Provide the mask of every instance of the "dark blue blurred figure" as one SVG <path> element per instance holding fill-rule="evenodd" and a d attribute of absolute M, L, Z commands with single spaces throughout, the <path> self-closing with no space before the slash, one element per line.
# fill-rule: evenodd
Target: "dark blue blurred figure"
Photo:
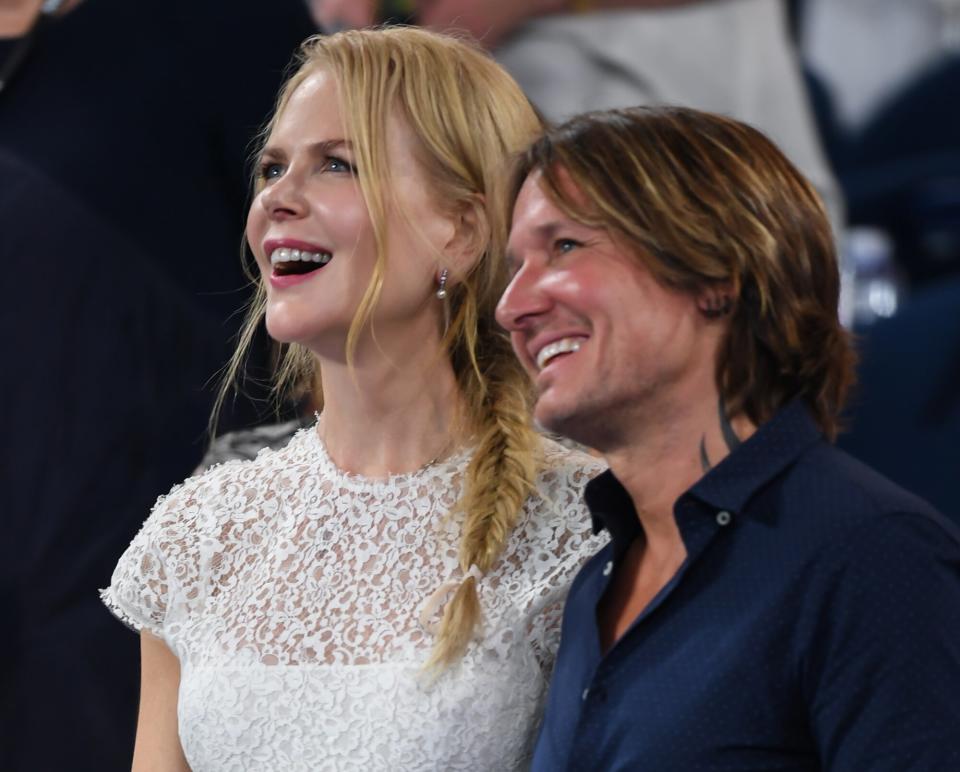
<path fill-rule="evenodd" d="M 960 100 L 960 56 L 941 60 L 892 97 L 858 134 L 834 149 L 838 175 L 847 198 L 851 223 L 880 227 L 892 238 L 896 264 L 907 282 L 895 315 L 859 328 L 861 360 L 859 371 L 860 388 L 851 404 L 850 431 L 838 440 L 841 446 L 907 488 L 921 494 L 949 517 L 960 522 L 960 496 L 955 483 L 960 473 Z"/>
<path fill-rule="evenodd" d="M 960 55 L 940 60 L 889 100 L 855 136 L 845 138 L 834 150 L 834 161 L 847 199 L 850 223 L 881 225 L 893 236 L 898 260 L 915 286 L 960 272 L 960 98 Z"/>
<path fill-rule="evenodd" d="M 956 485 L 960 475 L 960 276 L 913 293 L 894 317 L 879 320 L 860 333 L 859 389 L 851 404 L 849 432 L 841 435 L 837 444 L 908 489 L 919 492 L 943 513 L 960 523 L 960 494 Z"/>
<path fill-rule="evenodd" d="M 200 459 L 215 387 L 211 379 L 229 356 L 239 319 L 231 315 L 246 299 L 239 251 L 247 187 L 245 165 L 250 141 L 267 115 L 293 49 L 314 30 L 302 3 L 90 0 L 67 3 L 64 12 L 42 27 L 19 64 L 23 35 L 0 39 L 0 71 L 9 75 L 0 93 L 0 261 L 4 268 L 2 316 L 5 356 L 0 403 L 4 431 L 0 501 L 4 530 L 0 555 L 0 679 L 0 770 L 116 770 L 129 769 L 137 707 L 139 640 L 102 609 L 97 594 L 159 493 L 187 475 Z M 227 429 L 257 420 L 256 406 L 241 401 L 227 420 Z M 40 0 L 21 3 L 39 11 Z"/>
<path fill-rule="evenodd" d="M 960 522 L 960 495 L 954 482 L 960 472 L 960 99 L 960 53 L 946 44 L 940 53 L 925 52 L 928 63 L 908 71 L 855 126 L 845 125 L 829 83 L 808 70 L 808 80 L 821 134 L 847 201 L 848 217 L 856 236 L 885 234 L 898 279 L 892 298 L 884 290 L 877 299 L 890 315 L 853 312 L 860 350 L 859 387 L 849 407 L 848 432 L 840 436 L 838 444 L 905 487 L 920 494 L 953 519 Z M 883 260 L 868 260 L 867 275 L 861 275 L 863 262 L 850 248 L 845 266 L 852 278 L 853 296 L 890 280 L 874 273 Z M 807 0 L 790 0 L 798 33 L 804 28 L 804 14 L 813 4 Z M 863 1 L 857 8 L 864 14 L 909 11 L 888 5 L 881 9 Z M 950 3 L 942 2 L 944 39 L 958 20 L 948 15 Z M 866 24 L 850 47 L 855 50 L 872 31 Z M 914 44 L 925 20 L 912 32 Z M 922 16 L 926 11 L 917 6 L 908 10 Z M 864 242 L 847 237 L 846 245 Z"/>
<path fill-rule="evenodd" d="M 880 227 L 893 238 L 897 260 L 913 286 L 960 271 L 960 99 L 960 47 L 960 3 L 956 0 L 925 0 L 900 6 L 896 1 L 847 0 L 835 5 L 829 0 L 788 0 L 796 42 L 810 59 L 805 69 L 819 130 L 846 199 L 849 225 Z M 838 43 L 845 32 L 848 46 L 841 50 Z"/>

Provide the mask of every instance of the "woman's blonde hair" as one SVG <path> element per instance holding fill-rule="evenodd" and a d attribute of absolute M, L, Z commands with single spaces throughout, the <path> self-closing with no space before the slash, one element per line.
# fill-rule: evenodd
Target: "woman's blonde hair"
<path fill-rule="evenodd" d="M 304 41 L 295 61 L 297 68 L 281 90 L 274 115 L 263 134 L 265 141 L 296 88 L 318 69 L 332 74 L 338 84 L 345 129 L 354 149 L 360 186 L 371 218 L 377 249 L 375 268 L 347 335 L 348 363 L 362 333 L 369 327 L 382 290 L 389 236 L 385 228 L 389 179 L 385 145 L 387 120 L 392 111 L 407 123 L 418 142 L 419 155 L 438 204 L 454 216 L 469 212 L 475 225 L 476 261 L 447 288 L 448 322 L 443 338 L 465 407 L 465 421 L 476 445 L 456 512 L 463 520 L 459 560 L 465 578 L 446 607 L 429 665 L 443 667 L 462 656 L 481 619 L 475 578 L 469 575 L 472 565 L 485 573 L 494 566 L 529 494 L 533 491 L 541 442 L 530 421 L 530 385 L 493 313 L 508 279 L 504 255 L 506 234 L 504 162 L 531 142 L 542 128 L 539 118 L 514 80 L 482 50 L 468 42 L 413 27 L 352 30 Z M 275 386 L 277 395 L 301 396 L 311 391 L 322 402 L 320 375 L 314 355 L 300 345 L 283 346 Z M 225 384 L 234 383 L 246 351 L 265 313 L 265 290 L 260 280 Z"/>

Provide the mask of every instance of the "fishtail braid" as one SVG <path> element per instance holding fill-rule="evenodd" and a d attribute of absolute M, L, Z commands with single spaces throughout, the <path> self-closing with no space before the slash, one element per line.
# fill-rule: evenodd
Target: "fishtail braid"
<path fill-rule="evenodd" d="M 467 469 L 463 495 L 454 510 L 462 519 L 459 563 L 465 577 L 446 606 L 435 645 L 427 665 L 427 669 L 440 669 L 457 661 L 463 654 L 482 620 L 476 578 L 468 573 L 474 564 L 484 575 L 491 570 L 500 556 L 513 529 L 519 521 L 524 502 L 535 490 L 535 480 L 541 464 L 541 440 L 530 419 L 530 383 L 502 331 L 490 330 L 477 336 L 482 343 L 477 362 L 480 368 L 470 367 L 460 372 L 461 380 L 481 381 L 464 390 L 464 394 L 482 394 L 483 398 L 470 407 L 479 409 L 476 450 Z"/>

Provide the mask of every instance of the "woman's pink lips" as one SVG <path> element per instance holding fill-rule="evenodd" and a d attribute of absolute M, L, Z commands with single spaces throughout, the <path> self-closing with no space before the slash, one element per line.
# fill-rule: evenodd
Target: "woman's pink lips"
<path fill-rule="evenodd" d="M 282 248 L 297 249 L 302 251 L 315 252 L 331 252 L 326 247 L 313 243 L 291 238 L 267 239 L 263 244 L 263 251 L 268 259 L 274 250 L 278 248 Z"/>

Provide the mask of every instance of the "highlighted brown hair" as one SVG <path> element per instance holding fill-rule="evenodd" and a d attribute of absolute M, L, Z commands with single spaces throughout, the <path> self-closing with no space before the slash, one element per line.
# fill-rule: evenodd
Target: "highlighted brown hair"
<path fill-rule="evenodd" d="M 854 353 L 837 314 L 840 284 L 835 248 L 824 206 L 811 185 L 764 134 L 736 120 L 691 109 L 658 107 L 589 112 L 545 133 L 518 161 L 511 182 L 514 199 L 527 175 L 539 169 L 545 191 L 568 216 L 592 227 L 603 227 L 636 249 L 637 256 L 665 286 L 692 292 L 711 286 L 728 285 L 734 302 L 728 335 L 718 355 L 716 379 L 726 410 L 732 415 L 743 412 L 756 424 L 764 422 L 793 397 L 805 398 L 823 432 L 832 439 L 837 433 L 839 416 L 854 378 Z M 561 179 L 563 169 L 583 198 L 577 200 Z"/>

